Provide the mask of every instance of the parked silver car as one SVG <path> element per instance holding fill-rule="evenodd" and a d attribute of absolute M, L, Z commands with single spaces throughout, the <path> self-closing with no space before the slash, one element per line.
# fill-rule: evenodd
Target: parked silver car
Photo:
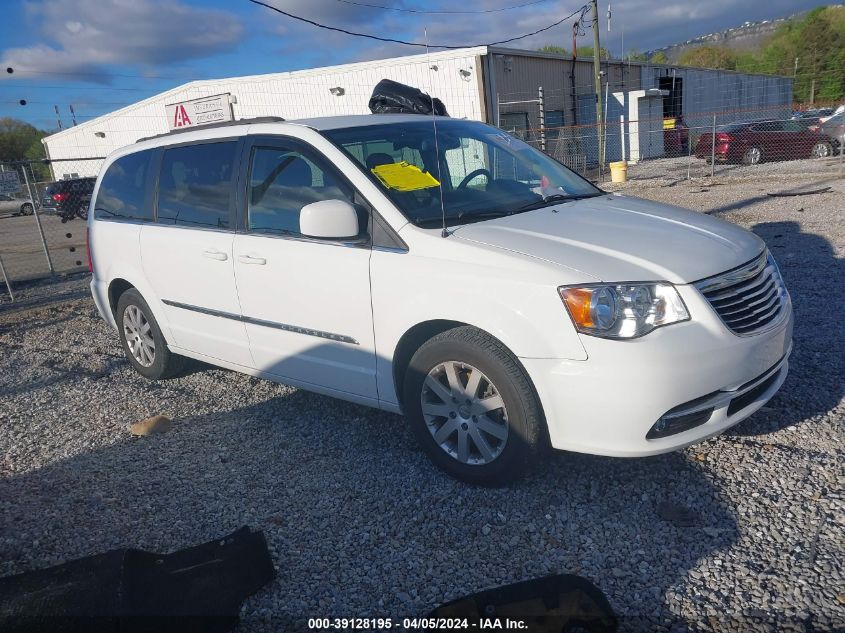
<path fill-rule="evenodd" d="M 845 141 L 845 112 L 841 112 L 819 124 L 819 131 L 835 140 L 834 152 L 840 151 Z"/>
<path fill-rule="evenodd" d="M 31 215 L 34 210 L 33 202 L 27 197 L 20 197 L 14 194 L 10 194 L 0 193 L 0 215 L 10 214 L 15 215 Z"/>

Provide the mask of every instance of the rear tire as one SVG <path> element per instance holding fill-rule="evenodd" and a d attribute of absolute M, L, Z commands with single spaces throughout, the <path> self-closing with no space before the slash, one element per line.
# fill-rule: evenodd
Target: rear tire
<path fill-rule="evenodd" d="M 83 206 L 78 209 L 76 213 L 77 217 L 83 220 L 87 220 L 88 216 L 88 208 L 87 206 Z"/>
<path fill-rule="evenodd" d="M 532 461 L 545 436 L 545 423 L 540 404 L 530 380 L 514 355 L 497 340 L 476 328 L 464 326 L 441 333 L 423 344 L 412 357 L 404 379 L 404 412 L 418 441 L 435 465 L 456 479 L 474 484 L 495 485 L 511 482 L 520 477 Z"/>
<path fill-rule="evenodd" d="M 171 377 L 179 373 L 184 365 L 184 358 L 171 353 L 150 308 L 138 291 L 132 287 L 119 296 L 115 317 L 125 355 L 135 371 L 151 381 Z"/>
<path fill-rule="evenodd" d="M 760 164 L 763 160 L 763 154 L 761 149 L 756 146 L 752 146 L 747 149 L 743 155 L 742 159 L 742 163 L 746 165 L 755 165 Z"/>
<path fill-rule="evenodd" d="M 25 203 L 21 206 L 20 211 L 20 215 L 31 215 L 33 212 L 33 205 L 30 203 Z"/>

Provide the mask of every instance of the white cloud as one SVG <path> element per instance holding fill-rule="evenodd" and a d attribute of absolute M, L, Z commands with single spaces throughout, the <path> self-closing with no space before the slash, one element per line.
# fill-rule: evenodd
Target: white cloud
<path fill-rule="evenodd" d="M 26 5 L 27 15 L 41 33 L 43 41 L 27 47 L 6 49 L 0 56 L 2 67 L 11 67 L 23 73 L 18 78 L 27 78 L 25 71 L 50 74 L 82 74 L 86 80 L 109 81 L 108 67 L 115 65 L 153 66 L 176 64 L 230 50 L 244 38 L 244 28 L 239 18 L 230 12 L 192 7 L 175 0 L 77 0 L 73 2 L 46 0 Z"/>
<path fill-rule="evenodd" d="M 288 12 L 329 25 L 381 36 L 423 42 L 426 27 L 430 43 L 461 46 L 498 41 L 542 28 L 578 9 L 584 0 L 562 3 L 551 0 L 513 10 L 479 14 L 420 14 L 365 8 L 338 0 L 265 0 Z M 822 4 L 822 0 L 774 0 L 740 3 L 735 0 L 674 0 L 669 4 L 646 0 L 612 0 L 613 12 L 612 33 L 606 33 L 606 0 L 599 5 L 599 19 L 603 44 L 617 55 L 621 53 L 623 30 L 625 47 L 646 50 L 684 41 L 692 37 L 739 25 L 745 21 L 781 17 Z M 282 49 L 294 53 L 322 51 L 321 57 L 334 57 L 330 63 L 339 63 L 355 59 L 372 59 L 390 55 L 418 53 L 420 49 L 345 36 L 331 37 L 333 50 L 321 45 L 331 34 L 277 14 L 272 21 L 269 10 L 259 7 L 285 37 L 280 40 Z M 488 10 L 520 4 L 521 0 L 489 0 L 483 3 L 462 4 L 449 0 L 432 0 L 426 4 L 396 0 L 360 0 L 369 3 L 433 11 Z M 535 49 L 548 43 L 571 48 L 571 20 L 548 31 L 505 45 L 514 48 Z M 592 46 L 592 34 L 588 29 L 585 37 L 578 38 L 579 46 Z"/>

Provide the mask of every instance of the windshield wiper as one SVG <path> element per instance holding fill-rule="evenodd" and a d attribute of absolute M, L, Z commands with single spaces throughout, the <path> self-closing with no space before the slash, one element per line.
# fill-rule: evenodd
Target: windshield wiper
<path fill-rule="evenodd" d="M 571 201 L 595 197 L 602 195 L 601 193 L 595 194 L 594 193 L 577 195 L 573 194 L 554 194 L 544 197 L 540 200 L 534 201 L 516 209 L 514 212 L 522 212 L 545 207 L 563 201 Z"/>
<path fill-rule="evenodd" d="M 449 215 L 444 218 L 437 217 L 413 220 L 413 223 L 418 226 L 437 226 L 450 221 L 457 220 L 461 223 L 469 221 L 496 218 L 509 216 L 531 210 L 545 207 L 559 202 L 577 200 L 604 195 L 601 193 L 594 194 L 552 194 L 514 209 L 502 209 L 494 211 L 464 211 L 457 214 Z"/>
<path fill-rule="evenodd" d="M 512 215 L 515 212 L 511 210 L 501 210 L 497 211 L 485 211 L 479 212 L 465 211 L 458 214 L 457 217 L 459 220 L 481 218 L 487 219 Z"/>
<path fill-rule="evenodd" d="M 460 224 L 477 219 L 488 219 L 512 215 L 515 211 L 485 211 L 479 212 L 465 211 L 458 214 L 448 215 L 444 218 L 440 217 L 425 218 L 412 220 L 414 224 L 421 227 L 430 226 L 441 226 L 445 220 L 448 227 L 450 221 L 456 221 Z"/>

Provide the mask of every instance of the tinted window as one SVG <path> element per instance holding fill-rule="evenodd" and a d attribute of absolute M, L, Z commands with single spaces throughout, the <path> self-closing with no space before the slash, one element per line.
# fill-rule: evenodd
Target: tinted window
<path fill-rule="evenodd" d="M 810 120 L 811 121 L 783 121 L 782 126 L 783 131 L 792 132 L 796 132 L 807 131 L 811 125 L 818 125 L 818 122 Z"/>
<path fill-rule="evenodd" d="M 291 235 L 300 235 L 299 215 L 303 206 L 314 202 L 332 199 L 339 199 L 354 203 L 354 195 L 349 186 L 336 178 L 331 170 L 326 169 L 322 159 L 309 152 L 302 152 L 292 148 L 276 147 L 258 147 L 253 150 L 250 174 L 248 225 L 251 231 Z"/>
<path fill-rule="evenodd" d="M 178 147 L 165 150 L 160 173 L 157 221 L 161 223 L 204 227 L 227 228 L 230 223 L 230 201 L 233 189 L 232 181 L 236 146 L 236 142 L 221 142 Z"/>
<path fill-rule="evenodd" d="M 783 126 L 781 122 L 777 121 L 767 121 L 755 124 L 752 129 L 753 131 L 762 132 L 774 132 L 783 130 Z"/>
<path fill-rule="evenodd" d="M 94 211 L 96 219 L 105 219 L 114 218 L 152 220 L 152 208 L 145 206 L 145 190 L 152 154 L 149 150 L 125 156 L 112 163 L 103 177 L 98 192 Z"/>

